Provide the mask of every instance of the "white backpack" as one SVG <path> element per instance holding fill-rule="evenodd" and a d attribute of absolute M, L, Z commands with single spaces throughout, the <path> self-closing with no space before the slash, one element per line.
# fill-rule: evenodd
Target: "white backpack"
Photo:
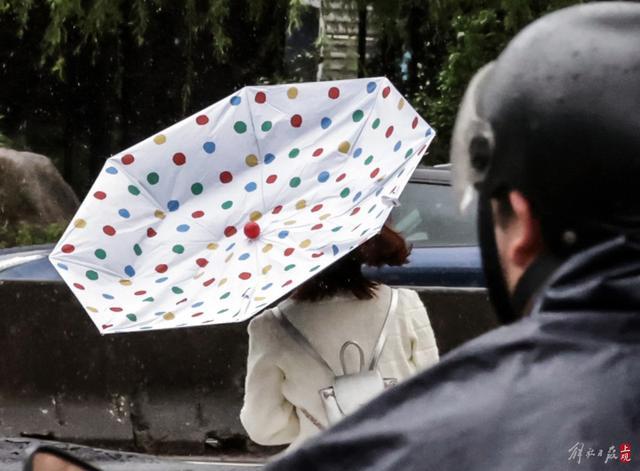
<path fill-rule="evenodd" d="M 386 333 L 388 324 L 397 307 L 397 291 L 392 289 L 390 302 L 385 319 L 376 343 L 368 369 L 364 370 L 365 358 L 363 350 L 355 341 L 346 341 L 339 352 L 343 375 L 336 374 L 303 334 L 287 319 L 279 308 L 275 307 L 272 311 L 290 337 L 297 343 L 311 356 L 334 376 L 333 385 L 320 390 L 319 393 L 330 425 L 334 424 L 347 415 L 352 413 L 389 387 L 397 383 L 397 378 L 382 378 L 377 368 L 378 362 L 386 342 Z M 345 352 L 350 347 L 356 348 L 360 357 L 360 370 L 355 373 L 347 373 L 345 362 Z M 319 428 L 323 428 L 319 422 L 307 412 L 303 410 L 306 416 Z"/>

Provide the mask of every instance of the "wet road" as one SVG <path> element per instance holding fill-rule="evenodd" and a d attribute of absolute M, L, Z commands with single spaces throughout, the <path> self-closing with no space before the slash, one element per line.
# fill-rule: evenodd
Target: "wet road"
<path fill-rule="evenodd" d="M 139 471 L 250 471 L 261 469 L 262 465 L 254 463 L 226 462 L 214 461 L 207 457 L 160 458 L 150 455 L 123 452 L 86 447 L 72 444 L 19 438 L 0 438 L 0 469 L 8 471 L 21 471 L 24 458 L 29 448 L 39 443 L 57 447 L 105 471 L 122 471 L 126 470 Z"/>

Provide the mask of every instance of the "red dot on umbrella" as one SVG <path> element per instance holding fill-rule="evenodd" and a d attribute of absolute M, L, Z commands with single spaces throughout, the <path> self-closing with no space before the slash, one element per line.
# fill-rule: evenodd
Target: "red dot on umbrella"
<path fill-rule="evenodd" d="M 159 273 L 165 273 L 168 269 L 168 265 L 164 264 L 160 264 L 155 267 L 155 271 Z"/>
<path fill-rule="evenodd" d="M 203 286 L 207 287 L 214 283 L 215 282 L 215 278 L 212 278 L 203 282 Z"/>
<path fill-rule="evenodd" d="M 133 155 L 131 154 L 127 154 L 121 158 L 121 162 L 125 165 L 129 165 L 133 163 L 135 159 Z"/>
<path fill-rule="evenodd" d="M 107 196 L 105 192 L 101 191 L 96 191 L 93 196 L 97 199 L 102 200 L 104 200 L 106 197 Z"/>
<path fill-rule="evenodd" d="M 62 246 L 61 251 L 64 253 L 71 253 L 75 250 L 75 246 L 71 244 L 66 244 Z"/>
<path fill-rule="evenodd" d="M 317 258 L 322 256 L 323 254 L 324 256 L 324 252 L 316 252 L 318 253 L 313 253 L 312 256 L 313 258 Z"/>
<path fill-rule="evenodd" d="M 347 174 L 343 173 L 336 178 L 336 182 L 339 182 L 343 180 L 346 176 L 346 175 Z"/>
<path fill-rule="evenodd" d="M 111 307 L 110 310 L 114 312 L 121 312 L 124 310 L 120 307 Z"/>
<path fill-rule="evenodd" d="M 152 228 L 148 228 L 147 231 L 147 237 L 151 238 L 157 235 L 157 232 Z"/>
<path fill-rule="evenodd" d="M 83 285 L 79 283 L 75 283 L 72 285 L 76 288 L 80 290 L 84 290 L 85 289 Z"/>
<path fill-rule="evenodd" d="M 192 216 L 194 218 L 200 218 L 204 216 L 204 211 L 199 210 L 194 212 L 193 211 Z"/>
<path fill-rule="evenodd" d="M 208 123 L 209 122 L 209 118 L 205 115 L 199 115 L 196 119 L 196 123 L 200 125 L 204 125 Z"/>
<path fill-rule="evenodd" d="M 319 148 L 315 150 L 312 155 L 315 157 L 316 157 L 320 156 L 323 152 L 323 148 Z"/>
<path fill-rule="evenodd" d="M 322 228 L 323 226 L 324 225 L 320 223 L 315 225 L 312 228 L 312 230 L 318 230 Z"/>
<path fill-rule="evenodd" d="M 134 295 L 139 296 L 146 294 L 146 291 L 144 290 L 139 290 L 141 291 L 136 291 L 134 294 Z"/>
<path fill-rule="evenodd" d="M 388 86 L 383 89 L 382 94 L 383 98 L 387 98 L 391 91 L 389 86 Z"/>
<path fill-rule="evenodd" d="M 244 232 L 246 236 L 250 239 L 255 239 L 259 237 L 261 230 L 260 226 L 255 222 L 251 221 L 251 222 L 246 223 L 244 227 Z"/>
<path fill-rule="evenodd" d="M 116 232 L 115 228 L 109 225 L 105 225 L 103 228 L 103 231 L 106 235 L 111 236 L 115 235 L 116 233 Z"/>
<path fill-rule="evenodd" d="M 283 206 L 282 205 L 278 205 L 272 210 L 272 214 L 276 214 L 280 213 L 283 208 Z"/>
<path fill-rule="evenodd" d="M 312 207 L 311 212 L 316 212 L 320 210 L 320 208 L 321 210 L 323 206 L 322 204 L 318 204 Z"/>
<path fill-rule="evenodd" d="M 204 258 L 199 258 L 196 260 L 196 264 L 200 267 L 203 268 L 209 264 L 208 260 Z"/>
<path fill-rule="evenodd" d="M 285 256 L 289 256 L 293 253 L 295 249 L 290 247 L 290 248 L 285 249 L 284 254 Z"/>
<path fill-rule="evenodd" d="M 339 88 L 335 87 L 331 87 L 328 92 L 328 94 L 329 98 L 333 99 L 337 99 L 339 97 L 340 93 L 340 92 Z"/>
<path fill-rule="evenodd" d="M 353 209 L 351 213 L 351 216 L 355 215 L 360 211 L 360 207 L 357 207 Z"/>
<path fill-rule="evenodd" d="M 174 153 L 173 160 L 174 164 L 180 166 L 185 164 L 186 162 L 186 157 L 183 153 L 179 152 L 175 154 Z"/>
<path fill-rule="evenodd" d="M 388 139 L 391 136 L 394 130 L 394 128 L 393 126 L 389 126 L 386 131 L 385 135 Z"/>
<path fill-rule="evenodd" d="M 192 314 L 191 318 L 192 317 L 196 317 L 200 316 L 204 314 L 204 312 L 199 312 Z"/>
<path fill-rule="evenodd" d="M 415 117 L 412 122 L 412 127 L 414 130 L 417 126 L 419 122 L 418 117 Z"/>
<path fill-rule="evenodd" d="M 255 102 L 261 104 L 266 102 L 266 94 L 263 92 L 258 92 L 255 97 Z"/>
<path fill-rule="evenodd" d="M 277 179 L 277 175 L 271 175 L 267 177 L 266 182 L 269 184 L 273 184 Z"/>
<path fill-rule="evenodd" d="M 251 278 L 251 273 L 245 272 L 243 272 L 239 274 L 239 278 L 243 280 L 249 280 L 247 279 Z"/>
<path fill-rule="evenodd" d="M 224 234 L 226 237 L 230 237 L 236 234 L 237 230 L 234 226 L 229 226 L 224 229 Z"/>
<path fill-rule="evenodd" d="M 371 178 L 374 178 L 379 174 L 380 170 L 381 169 L 377 168 L 373 170 L 370 175 Z"/>
<path fill-rule="evenodd" d="M 291 280 L 289 280 L 283 284 L 282 287 L 285 287 L 291 284 L 292 284 L 293 281 Z"/>
<path fill-rule="evenodd" d="M 301 115 L 297 114 L 296 114 L 292 116 L 290 121 L 292 126 L 297 128 L 301 126 L 302 124 L 302 119 Z"/>
<path fill-rule="evenodd" d="M 221 173 L 219 177 L 221 182 L 225 184 L 230 182 L 233 180 L 233 176 L 230 171 L 225 171 Z"/>

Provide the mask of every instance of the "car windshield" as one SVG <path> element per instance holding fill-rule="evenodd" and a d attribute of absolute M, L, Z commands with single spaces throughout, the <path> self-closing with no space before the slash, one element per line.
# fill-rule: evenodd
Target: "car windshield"
<path fill-rule="evenodd" d="M 471 212 L 461 215 L 455 204 L 454 194 L 450 185 L 425 181 L 411 181 L 405 189 L 400 198 L 400 206 L 394 209 L 391 216 L 395 228 L 402 232 L 407 241 L 417 247 L 458 246 L 471 246 L 477 244 L 475 217 L 475 213 Z"/>

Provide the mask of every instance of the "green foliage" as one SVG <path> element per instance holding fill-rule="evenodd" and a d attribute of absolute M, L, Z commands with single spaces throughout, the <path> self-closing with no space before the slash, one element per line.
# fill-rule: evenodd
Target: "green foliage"
<path fill-rule="evenodd" d="M 58 223 L 46 225 L 40 225 L 21 223 L 17 225 L 0 226 L 0 248 L 28 245 L 51 243 L 56 242 L 61 237 L 66 225 Z"/>

